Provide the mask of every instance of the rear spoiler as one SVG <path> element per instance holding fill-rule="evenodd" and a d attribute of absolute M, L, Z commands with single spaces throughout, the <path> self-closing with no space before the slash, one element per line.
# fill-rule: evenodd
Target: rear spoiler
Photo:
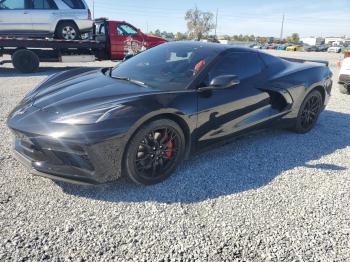
<path fill-rule="evenodd" d="M 288 61 L 298 63 L 304 63 L 308 62 L 317 63 L 323 64 L 328 67 L 329 66 L 329 62 L 324 60 L 310 60 L 298 59 L 294 58 L 280 57 L 281 58 Z"/>

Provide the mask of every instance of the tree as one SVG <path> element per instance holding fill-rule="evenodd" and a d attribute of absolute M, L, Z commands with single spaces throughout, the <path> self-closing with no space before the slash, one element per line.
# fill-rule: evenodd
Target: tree
<path fill-rule="evenodd" d="M 191 9 L 187 11 L 185 15 L 185 19 L 187 23 L 188 32 L 191 37 L 199 41 L 200 40 L 205 36 L 207 36 L 211 30 L 215 28 L 215 25 L 213 21 L 214 16 L 213 13 L 200 11 L 196 6 L 195 9 Z"/>
<path fill-rule="evenodd" d="M 154 33 L 154 35 L 159 36 L 161 36 L 161 31 L 158 29 L 156 29 Z"/>
<path fill-rule="evenodd" d="M 174 39 L 175 36 L 174 35 L 172 32 L 161 31 L 160 29 L 156 29 L 155 32 L 152 32 L 151 30 L 150 34 L 151 34 L 162 37 L 163 38 L 170 39 Z"/>
<path fill-rule="evenodd" d="M 175 36 L 175 39 L 178 40 L 187 40 L 187 35 L 180 32 L 177 32 Z"/>
<path fill-rule="evenodd" d="M 287 37 L 286 40 L 287 42 L 294 43 L 298 43 L 300 42 L 300 38 L 298 33 L 293 33 L 292 35 Z"/>
<path fill-rule="evenodd" d="M 172 32 L 168 32 L 164 31 L 161 33 L 161 37 L 168 39 L 174 39 L 175 36 L 174 35 Z"/>

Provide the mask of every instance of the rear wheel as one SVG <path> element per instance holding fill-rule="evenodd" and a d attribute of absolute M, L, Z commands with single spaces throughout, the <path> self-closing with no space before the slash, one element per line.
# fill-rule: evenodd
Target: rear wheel
<path fill-rule="evenodd" d="M 294 129 L 297 133 L 306 133 L 310 131 L 315 125 L 321 112 L 323 104 L 323 99 L 321 94 L 318 90 L 314 90 L 309 94 L 307 95 L 302 104 L 299 111 Z"/>
<path fill-rule="evenodd" d="M 15 52 L 12 56 L 12 62 L 15 69 L 23 73 L 30 73 L 35 71 L 39 68 L 40 60 L 39 62 L 39 57 L 33 52 L 29 50 L 25 49 L 20 49 Z"/>
<path fill-rule="evenodd" d="M 126 173 L 129 179 L 138 184 L 150 185 L 158 183 L 168 178 L 180 163 L 182 162 L 185 151 L 185 138 L 182 130 L 176 122 L 166 119 L 160 119 L 152 122 L 140 128 L 140 129 L 131 139 L 127 147 L 124 159 L 124 165 Z"/>
<path fill-rule="evenodd" d="M 80 39 L 80 33 L 78 27 L 72 22 L 62 22 L 57 26 L 56 33 L 56 37 L 60 39 L 71 40 L 75 40 Z"/>
<path fill-rule="evenodd" d="M 339 84 L 339 91 L 344 94 L 350 94 L 350 84 L 346 85 L 347 84 Z"/>

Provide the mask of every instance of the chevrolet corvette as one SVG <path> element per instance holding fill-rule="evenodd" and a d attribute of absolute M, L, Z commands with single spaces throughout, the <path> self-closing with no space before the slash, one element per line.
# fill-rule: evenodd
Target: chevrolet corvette
<path fill-rule="evenodd" d="M 332 74 L 326 61 L 300 61 L 284 59 L 253 49 L 211 43 L 191 42 L 174 42 L 164 44 L 140 53 L 112 68 L 81 68 L 60 72 L 49 77 L 28 93 L 8 117 L 7 124 L 14 134 L 15 154 L 20 161 L 29 167 L 33 174 L 57 180 L 87 184 L 97 184 L 115 180 L 123 175 L 135 183 L 147 185 L 158 183 L 169 177 L 180 163 L 196 151 L 254 130 L 271 127 L 287 128 L 299 133 L 306 133 L 316 126 L 319 115 L 328 103 L 332 87 Z"/>

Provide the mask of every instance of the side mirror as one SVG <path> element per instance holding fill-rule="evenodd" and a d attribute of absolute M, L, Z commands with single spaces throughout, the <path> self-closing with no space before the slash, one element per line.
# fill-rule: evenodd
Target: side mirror
<path fill-rule="evenodd" d="M 223 89 L 230 88 L 240 83 L 238 76 L 234 75 L 220 75 L 222 76 L 218 76 L 212 79 L 208 87 L 202 87 L 198 89 L 201 91 L 208 90 Z"/>

